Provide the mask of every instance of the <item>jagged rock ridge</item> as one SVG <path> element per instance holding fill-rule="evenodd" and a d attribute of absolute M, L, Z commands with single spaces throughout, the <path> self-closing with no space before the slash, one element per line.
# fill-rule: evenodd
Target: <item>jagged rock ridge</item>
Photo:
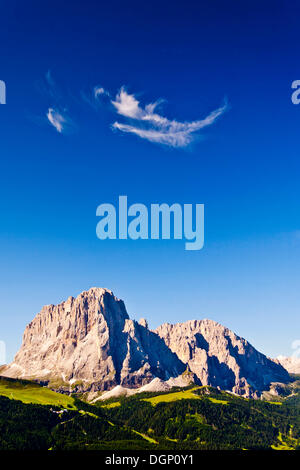
<path fill-rule="evenodd" d="M 157 328 L 156 332 L 165 342 L 168 347 L 174 352 L 181 361 L 187 364 L 192 372 L 196 375 L 203 385 L 209 385 L 248 396 L 259 395 L 255 392 L 267 390 L 271 382 L 285 382 L 289 380 L 288 372 L 277 363 L 256 350 L 248 341 L 238 336 L 228 329 L 214 321 L 205 319 L 188 321 L 184 323 L 178 323 L 174 325 L 166 323 Z"/>
<path fill-rule="evenodd" d="M 1 369 L 0 374 L 12 377 L 36 379 L 51 384 L 57 388 L 68 385 L 75 391 L 99 391 L 110 390 L 118 385 L 129 388 L 137 388 L 149 383 L 156 377 L 164 381 L 186 374 L 198 384 L 217 386 L 247 396 L 255 396 L 268 388 L 271 382 L 286 382 L 289 378 L 287 371 L 279 364 L 255 350 L 247 341 L 217 323 L 210 320 L 190 321 L 174 325 L 164 324 L 155 331 L 149 330 L 147 323 L 143 318 L 139 323 L 129 318 L 123 301 L 116 298 L 110 290 L 98 288 L 92 288 L 83 292 L 76 298 L 70 297 L 63 303 L 43 307 L 41 311 L 25 329 L 22 345 L 13 363 Z"/>
<path fill-rule="evenodd" d="M 287 357 L 282 355 L 277 357 L 277 362 L 278 362 L 291 374 L 300 374 L 300 357 L 296 356 Z"/>
<path fill-rule="evenodd" d="M 111 291 L 99 288 L 93 288 L 82 293 L 76 298 L 70 297 L 59 305 L 50 305 L 43 307 L 41 311 L 25 329 L 22 346 L 11 365 L 1 371 L 3 375 L 15 377 L 37 378 L 46 381 L 68 383 L 82 389 L 107 390 L 117 385 L 136 387 L 147 383 L 156 377 L 166 380 L 183 372 L 186 367 L 165 344 L 163 340 L 145 326 L 129 319 L 124 303 L 115 297 Z"/>

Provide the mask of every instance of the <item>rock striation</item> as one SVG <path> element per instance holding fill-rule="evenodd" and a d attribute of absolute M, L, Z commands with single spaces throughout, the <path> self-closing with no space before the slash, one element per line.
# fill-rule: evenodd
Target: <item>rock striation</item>
<path fill-rule="evenodd" d="M 115 297 L 110 290 L 99 288 L 93 288 L 83 292 L 76 298 L 70 297 L 60 304 L 44 306 L 41 311 L 25 329 L 22 345 L 13 362 L 9 365 L 1 368 L 0 374 L 5 376 L 38 380 L 57 390 L 79 392 L 91 392 L 108 391 L 120 386 L 118 390 L 139 388 L 151 383 L 151 387 L 163 388 L 162 381 L 169 382 L 167 386 L 183 386 L 192 381 L 199 384 L 209 385 L 247 396 L 259 396 L 262 391 L 267 390 L 272 382 L 287 382 L 289 378 L 288 372 L 277 362 L 270 359 L 260 353 L 245 340 L 221 325 L 211 320 L 196 320 L 172 325 L 167 323 L 162 325 L 155 331 L 150 330 L 145 318 L 137 322 L 129 318 L 123 301 Z"/>
<path fill-rule="evenodd" d="M 165 323 L 154 331 L 164 340 L 166 345 L 175 353 L 180 360 L 189 366 L 190 371 L 196 375 L 203 385 L 208 385 L 231 391 L 240 395 L 258 397 L 261 391 L 268 389 L 271 382 L 281 382 L 285 383 L 289 381 L 289 376 L 287 372 L 282 366 L 258 351 L 246 340 L 238 336 L 227 328 L 212 320 L 205 319 L 188 321 L 184 323 L 171 324 Z"/>
<path fill-rule="evenodd" d="M 294 356 L 289 357 L 283 356 L 279 356 L 278 355 L 277 360 L 290 374 L 300 374 L 300 357 Z"/>
<path fill-rule="evenodd" d="M 36 379 L 51 383 L 58 388 L 70 383 L 74 391 L 91 390 L 108 390 L 118 385 L 129 387 L 135 387 L 146 384 L 156 377 L 166 380 L 185 371 L 185 366 L 158 335 L 149 330 L 144 322 L 138 323 L 129 318 L 123 301 L 116 298 L 110 290 L 98 288 L 82 292 L 77 298 L 69 297 L 68 300 L 57 305 L 46 305 L 26 328 L 23 337 L 23 343 L 12 364 L 1 370 L 1 374 L 12 377 Z"/>

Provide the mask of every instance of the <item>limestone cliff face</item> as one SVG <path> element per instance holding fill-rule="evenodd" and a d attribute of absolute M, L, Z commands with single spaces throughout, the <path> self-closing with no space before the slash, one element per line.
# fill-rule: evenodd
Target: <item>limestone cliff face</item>
<path fill-rule="evenodd" d="M 289 357 L 283 356 L 278 356 L 276 360 L 278 362 L 291 374 L 300 374 L 300 357 L 294 356 Z"/>
<path fill-rule="evenodd" d="M 173 325 L 166 323 L 157 328 L 156 333 L 164 340 L 166 345 L 189 367 L 204 385 L 218 386 L 222 389 L 229 390 L 245 396 L 258 396 L 260 391 L 268 389 L 270 382 L 285 382 L 289 380 L 288 372 L 277 363 L 259 352 L 244 339 L 237 336 L 230 330 L 211 320 L 194 320 Z"/>
<path fill-rule="evenodd" d="M 191 321 L 174 325 L 164 324 L 155 331 L 149 330 L 146 320 L 142 319 L 139 323 L 130 319 L 123 302 L 115 297 L 111 291 L 99 288 L 92 288 L 83 292 L 76 298 L 70 297 L 63 303 L 43 307 L 41 311 L 25 329 L 22 346 L 13 363 L 1 369 L 0 374 L 12 377 L 35 379 L 47 383 L 54 388 L 66 387 L 75 391 L 98 391 L 109 390 L 118 385 L 129 388 L 141 387 L 156 378 L 167 381 L 172 377 L 178 377 L 188 369 L 191 377 L 199 384 L 216 386 L 247 396 L 256 396 L 260 391 L 267 390 L 271 382 L 284 382 L 288 380 L 288 373 L 280 364 L 273 361 L 257 351 L 247 342 L 219 324 L 209 320 Z"/>
<path fill-rule="evenodd" d="M 51 305 L 45 306 L 30 324 L 26 327 L 21 348 L 12 364 L 1 371 L 3 375 L 14 377 L 32 378 L 59 383 L 70 383 L 81 390 L 107 390 L 118 384 L 129 386 L 139 386 L 149 382 L 156 377 L 165 380 L 172 376 L 177 376 L 184 370 L 184 366 L 174 353 L 170 351 L 162 340 L 145 326 L 129 319 L 124 303 L 115 297 L 111 291 L 99 288 L 93 288 L 83 292 L 76 298 L 71 297 L 57 306 Z"/>

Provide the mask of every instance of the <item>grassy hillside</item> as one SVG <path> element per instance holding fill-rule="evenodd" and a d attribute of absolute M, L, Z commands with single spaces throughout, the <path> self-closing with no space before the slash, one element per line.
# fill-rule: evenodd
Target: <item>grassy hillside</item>
<path fill-rule="evenodd" d="M 121 397 L 92 405 L 71 397 L 53 392 L 32 382 L 9 379 L 0 379 L 0 449 L 45 449 L 64 450 L 68 449 L 91 450 L 132 450 L 147 449 L 151 450 L 236 449 L 258 449 L 291 450 L 300 449 L 300 395 L 296 394 L 291 397 L 275 403 L 259 400 L 249 400 L 208 387 L 191 387 L 158 393 L 143 393 L 128 397 Z"/>
<path fill-rule="evenodd" d="M 168 449 L 263 449 L 286 450 L 293 450 L 298 448 L 300 444 L 300 398 L 293 397 L 283 402 L 274 402 L 246 399 L 208 387 L 193 387 L 189 389 L 159 394 L 143 394 L 119 399 L 117 408 L 105 408 L 107 416 L 119 424 L 125 425 L 153 438 L 158 442 L 158 446 Z"/>
<path fill-rule="evenodd" d="M 26 404 L 31 404 L 51 405 L 61 407 L 63 408 L 76 409 L 74 402 L 74 398 L 70 397 L 70 396 L 57 393 L 47 388 L 33 382 L 27 381 L 18 381 L 11 379 L 0 377 L 0 395 L 5 396 L 11 399 L 19 400 Z"/>
<path fill-rule="evenodd" d="M 159 403 L 165 403 L 172 402 L 180 400 L 189 399 L 201 399 L 202 397 L 200 394 L 194 393 L 203 389 L 209 390 L 208 387 L 195 387 L 185 390 L 175 391 L 170 393 L 158 395 L 150 398 L 143 399 L 153 405 L 157 405 Z M 209 396 L 208 399 L 214 403 L 223 404 L 228 404 L 227 400 L 216 398 Z"/>

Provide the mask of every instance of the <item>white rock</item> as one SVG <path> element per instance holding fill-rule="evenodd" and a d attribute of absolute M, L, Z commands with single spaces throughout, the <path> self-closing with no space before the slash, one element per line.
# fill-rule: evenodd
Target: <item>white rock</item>
<path fill-rule="evenodd" d="M 295 374 L 300 374 L 300 358 L 298 357 L 293 357 L 295 356 L 290 357 L 282 356 L 278 356 L 277 359 L 280 364 L 290 373 Z"/>

